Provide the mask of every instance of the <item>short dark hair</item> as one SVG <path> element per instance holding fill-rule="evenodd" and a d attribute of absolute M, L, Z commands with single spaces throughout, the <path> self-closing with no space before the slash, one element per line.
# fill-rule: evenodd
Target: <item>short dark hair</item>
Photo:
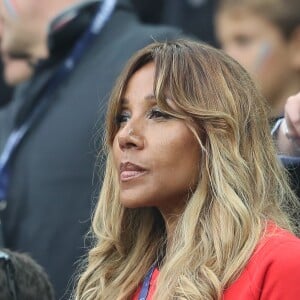
<path fill-rule="evenodd" d="M 47 275 L 41 266 L 36 262 L 27 254 L 11 251 L 7 249 L 0 249 L 0 300 L 54 300 L 54 294 L 52 285 L 49 280 Z"/>

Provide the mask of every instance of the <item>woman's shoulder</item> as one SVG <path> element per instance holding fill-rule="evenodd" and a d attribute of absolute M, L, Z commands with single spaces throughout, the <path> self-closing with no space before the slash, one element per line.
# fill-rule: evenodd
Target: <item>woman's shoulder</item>
<path fill-rule="evenodd" d="M 296 299 L 300 299 L 300 239 L 288 231 L 274 225 L 275 226 L 269 226 L 241 274 L 233 284 L 228 289 L 225 293 L 224 298 L 226 300 L 236 299 L 236 295 L 241 295 L 241 299 L 246 300 L 258 299 L 262 300 L 277 299 L 285 300 Z"/>
<path fill-rule="evenodd" d="M 279 263 L 283 260 L 285 266 L 289 260 L 292 261 L 296 260 L 300 263 L 300 239 L 290 232 L 275 225 L 276 224 L 270 224 L 267 228 L 252 257 L 252 259 L 257 260 L 271 260 Z"/>

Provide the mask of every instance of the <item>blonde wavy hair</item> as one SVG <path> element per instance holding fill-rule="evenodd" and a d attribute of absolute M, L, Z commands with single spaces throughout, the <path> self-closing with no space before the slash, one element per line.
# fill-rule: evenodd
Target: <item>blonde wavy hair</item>
<path fill-rule="evenodd" d="M 274 146 L 271 139 L 264 99 L 258 92 L 246 71 L 235 61 L 221 51 L 197 42 L 185 40 L 178 40 L 173 42 L 153 43 L 135 54 L 121 74 L 113 90 L 108 110 L 106 131 L 107 161 L 105 177 L 97 207 L 93 219 L 92 230 L 95 240 L 94 247 L 90 250 L 84 271 L 79 280 L 75 298 L 79 300 L 117 300 L 130 299 L 150 267 L 164 251 L 166 240 L 165 226 L 162 217 L 156 208 L 143 208 L 129 209 L 122 206 L 119 200 L 119 185 L 116 171 L 112 162 L 112 143 L 118 129 L 116 118 L 120 110 L 120 100 L 124 94 L 129 80 L 135 72 L 149 62 L 154 62 L 156 71 L 155 76 L 154 91 L 159 107 L 176 118 L 192 121 L 195 125 L 193 132 L 197 135 L 201 147 L 199 183 L 177 224 L 172 245 L 165 255 L 161 265 L 154 299 L 179 299 L 200 300 L 221 299 L 223 291 L 238 277 L 265 231 L 266 224 L 271 221 L 284 228 L 291 230 L 290 219 L 284 211 L 287 207 L 291 212 L 297 200 L 290 189 L 284 172 L 276 157 Z M 167 97 L 176 104 L 176 111 L 168 105 Z"/>

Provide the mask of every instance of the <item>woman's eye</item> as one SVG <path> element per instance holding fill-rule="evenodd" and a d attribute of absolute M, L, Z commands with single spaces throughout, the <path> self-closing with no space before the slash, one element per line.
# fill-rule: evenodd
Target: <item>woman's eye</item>
<path fill-rule="evenodd" d="M 121 114 L 117 115 L 116 119 L 116 123 L 120 125 L 121 124 L 127 122 L 130 117 L 128 113 L 119 113 Z"/>
<path fill-rule="evenodd" d="M 171 118 L 171 115 L 167 114 L 168 113 L 163 112 L 160 110 L 156 108 L 157 109 L 152 109 L 149 114 L 149 117 L 152 118 L 160 118 L 167 119 Z"/>

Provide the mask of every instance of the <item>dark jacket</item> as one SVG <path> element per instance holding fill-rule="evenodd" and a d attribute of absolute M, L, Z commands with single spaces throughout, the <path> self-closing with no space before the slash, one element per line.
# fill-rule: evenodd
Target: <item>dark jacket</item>
<path fill-rule="evenodd" d="M 216 46 L 216 40 L 214 32 L 213 21 L 215 7 L 217 0 L 132 0 L 135 8 L 142 21 L 148 23 L 153 23 L 168 24 L 183 29 L 183 31 L 190 35 L 191 34 L 198 37 L 198 39 Z"/>
<path fill-rule="evenodd" d="M 12 97 L 13 89 L 6 84 L 4 80 L 3 71 L 3 65 L 0 58 L 0 112 L 9 103 Z M 0 150 L 1 148 L 1 147 L 5 141 L 5 136 L 6 132 L 5 131 L 7 126 L 5 126 L 6 124 L 6 119 L 4 115 L 0 113 L 0 124 L 2 124 L 4 125 L 0 127 Z"/>
<path fill-rule="evenodd" d="M 101 148 L 101 127 L 104 123 L 107 101 L 117 76 L 130 56 L 136 51 L 154 40 L 178 37 L 178 32 L 170 28 L 141 25 L 125 1 L 121 1 L 112 16 L 93 44 L 89 48 L 78 65 L 69 77 L 65 78 L 57 88 L 51 92 L 50 104 L 47 110 L 34 125 L 23 140 L 13 160 L 7 209 L 1 213 L 6 247 L 12 249 L 29 253 L 47 271 L 56 291 L 57 299 L 62 296 L 72 275 L 76 268 L 75 264 L 86 251 L 84 237 L 90 226 L 90 220 L 93 206 L 96 202 L 100 185 L 98 173 L 103 173 L 104 163 L 95 169 L 96 157 Z M 22 98 L 13 100 L 23 103 L 16 116 L 9 116 L 20 123 L 39 101 L 40 88 L 61 61 L 50 58 L 18 95 Z"/>
<path fill-rule="evenodd" d="M 13 89 L 6 84 L 4 80 L 3 71 L 3 65 L 0 59 L 0 109 L 6 105 L 10 100 L 12 96 L 12 93 Z"/>

